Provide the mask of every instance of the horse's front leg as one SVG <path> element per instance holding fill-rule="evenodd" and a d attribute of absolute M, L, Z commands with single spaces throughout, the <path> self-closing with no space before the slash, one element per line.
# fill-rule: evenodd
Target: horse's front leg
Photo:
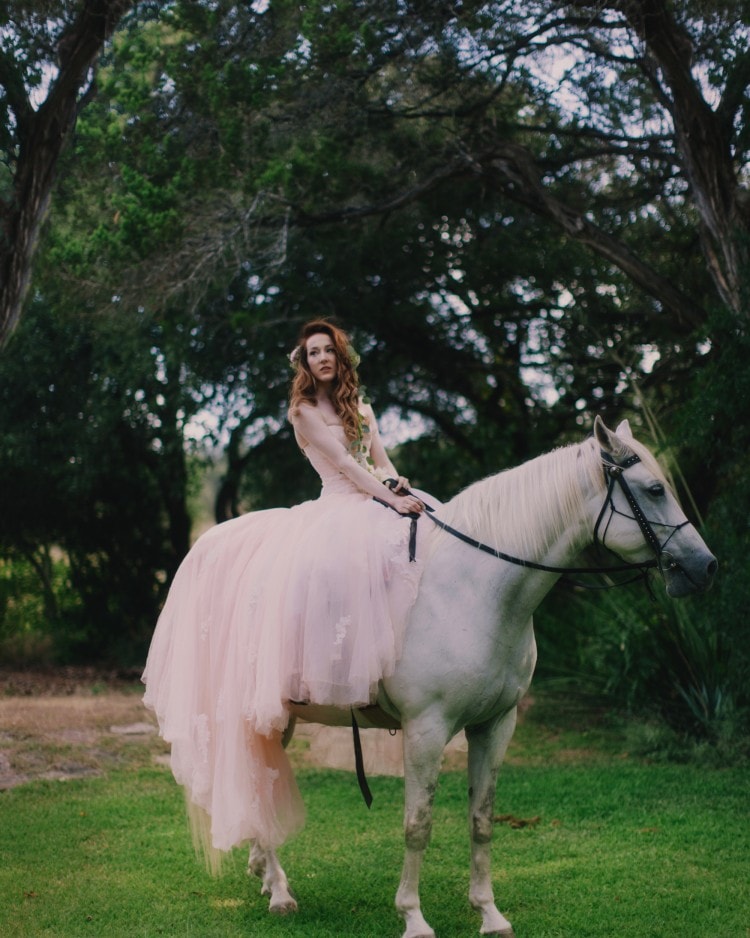
<path fill-rule="evenodd" d="M 406 722 L 403 727 L 405 798 L 404 828 L 405 832 L 405 856 L 401 880 L 396 899 L 396 908 L 404 919 L 406 928 L 401 938 L 435 938 L 434 932 L 422 915 L 419 894 L 419 876 L 424 853 L 430 838 L 432 822 L 432 808 L 443 752 L 449 735 L 442 721 L 423 714 L 418 720 Z"/>
<path fill-rule="evenodd" d="M 469 817 L 471 844 L 470 903 L 482 914 L 482 926 L 479 934 L 513 938 L 514 933 L 511 925 L 498 910 L 495 903 L 491 880 L 490 846 L 493 832 L 493 814 L 497 775 L 515 728 L 516 720 L 516 706 L 511 711 L 495 721 L 475 727 L 466 727 L 466 733 L 469 745 L 468 758 L 469 793 Z"/>
<path fill-rule="evenodd" d="M 297 911 L 298 906 L 290 891 L 287 877 L 273 849 L 261 847 L 258 843 L 253 843 L 250 852 L 248 866 L 248 873 L 258 876 L 262 882 L 261 894 L 270 897 L 269 906 L 269 911 L 278 914 L 285 914 Z"/>

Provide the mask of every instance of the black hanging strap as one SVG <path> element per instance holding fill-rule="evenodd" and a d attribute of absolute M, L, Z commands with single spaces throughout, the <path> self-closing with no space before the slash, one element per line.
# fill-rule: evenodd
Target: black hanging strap
<path fill-rule="evenodd" d="M 409 562 L 416 562 L 417 522 L 419 515 L 415 513 L 411 513 L 409 517 L 411 518 L 410 525 L 409 548 Z"/>
<path fill-rule="evenodd" d="M 373 500 L 387 508 L 398 513 L 401 517 L 410 519 L 409 546 L 409 562 L 416 562 L 417 525 L 417 521 L 421 515 L 415 512 L 403 514 L 385 501 L 379 498 L 373 496 Z M 385 484 L 395 483 L 395 480 L 388 480 Z"/>
<path fill-rule="evenodd" d="M 372 806 L 373 797 L 368 784 L 364 767 L 364 763 L 359 728 L 356 718 L 354 709 L 352 707 L 351 714 L 356 774 L 360 789 L 368 809 Z"/>

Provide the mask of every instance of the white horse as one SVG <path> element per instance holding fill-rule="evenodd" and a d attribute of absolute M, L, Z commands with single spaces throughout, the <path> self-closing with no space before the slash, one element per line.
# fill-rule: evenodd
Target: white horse
<path fill-rule="evenodd" d="M 403 653 L 393 676 L 383 682 L 378 700 L 383 722 L 364 714 L 363 725 L 400 725 L 403 731 L 406 854 L 395 904 L 405 923 L 403 938 L 434 938 L 434 932 L 421 913 L 419 894 L 420 867 L 430 837 L 432 806 L 444 747 L 462 729 L 468 738 L 471 858 L 469 901 L 482 915 L 481 935 L 513 936 L 512 926 L 495 906 L 489 866 L 496 778 L 515 727 L 518 704 L 530 685 L 537 655 L 531 616 L 559 576 L 596 540 L 617 554 L 621 563 L 658 565 L 672 598 L 708 588 L 718 563 L 685 517 L 654 458 L 645 447 L 634 440 L 626 421 L 613 433 L 597 418 L 592 439 L 556 451 L 474 484 L 439 509 L 439 519 L 484 545 L 482 551 L 442 530 L 433 531 L 426 516 L 418 522 L 425 566 L 418 598 L 407 623 Z M 256 843 L 251 850 L 249 869 L 261 877 L 272 911 L 287 912 L 297 908 L 275 852 Z M 292 707 L 292 715 L 313 722 L 346 723 L 349 715 L 303 706 Z M 487 547 L 533 563 L 522 566 L 490 554 Z"/>

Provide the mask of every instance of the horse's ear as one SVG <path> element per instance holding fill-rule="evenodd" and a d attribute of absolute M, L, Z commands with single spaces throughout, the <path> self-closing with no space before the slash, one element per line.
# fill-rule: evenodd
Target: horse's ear
<path fill-rule="evenodd" d="M 597 415 L 594 422 L 593 433 L 595 438 L 602 449 L 609 450 L 610 442 L 612 436 L 611 431 L 607 428 L 602 419 L 599 415 Z"/>
<path fill-rule="evenodd" d="M 624 419 L 618 425 L 615 432 L 618 437 L 622 440 L 630 441 L 635 440 L 628 420 Z"/>
<path fill-rule="evenodd" d="M 594 424 L 594 435 L 601 449 L 616 458 L 626 454 L 628 450 L 623 440 L 627 436 L 624 432 L 622 440 L 618 434 L 625 424 L 627 431 L 627 435 L 632 439 L 628 422 L 624 420 L 618 427 L 617 433 L 614 432 L 607 428 L 600 416 L 597 415 Z"/>

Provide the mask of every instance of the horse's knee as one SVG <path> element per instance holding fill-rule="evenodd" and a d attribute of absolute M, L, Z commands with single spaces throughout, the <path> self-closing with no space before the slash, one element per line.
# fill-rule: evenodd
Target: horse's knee
<path fill-rule="evenodd" d="M 404 828 L 406 845 L 409 849 L 418 850 L 425 850 L 430 840 L 432 823 L 431 806 L 424 806 L 406 818 Z"/>
<path fill-rule="evenodd" d="M 492 839 L 493 831 L 494 789 L 490 788 L 480 804 L 474 806 L 471 815 L 471 836 L 474 843 L 481 844 L 489 843 Z"/>
<path fill-rule="evenodd" d="M 493 824 L 492 817 L 482 814 L 474 814 L 472 817 L 471 836 L 474 843 L 481 844 L 489 843 L 492 839 L 493 835 Z"/>

